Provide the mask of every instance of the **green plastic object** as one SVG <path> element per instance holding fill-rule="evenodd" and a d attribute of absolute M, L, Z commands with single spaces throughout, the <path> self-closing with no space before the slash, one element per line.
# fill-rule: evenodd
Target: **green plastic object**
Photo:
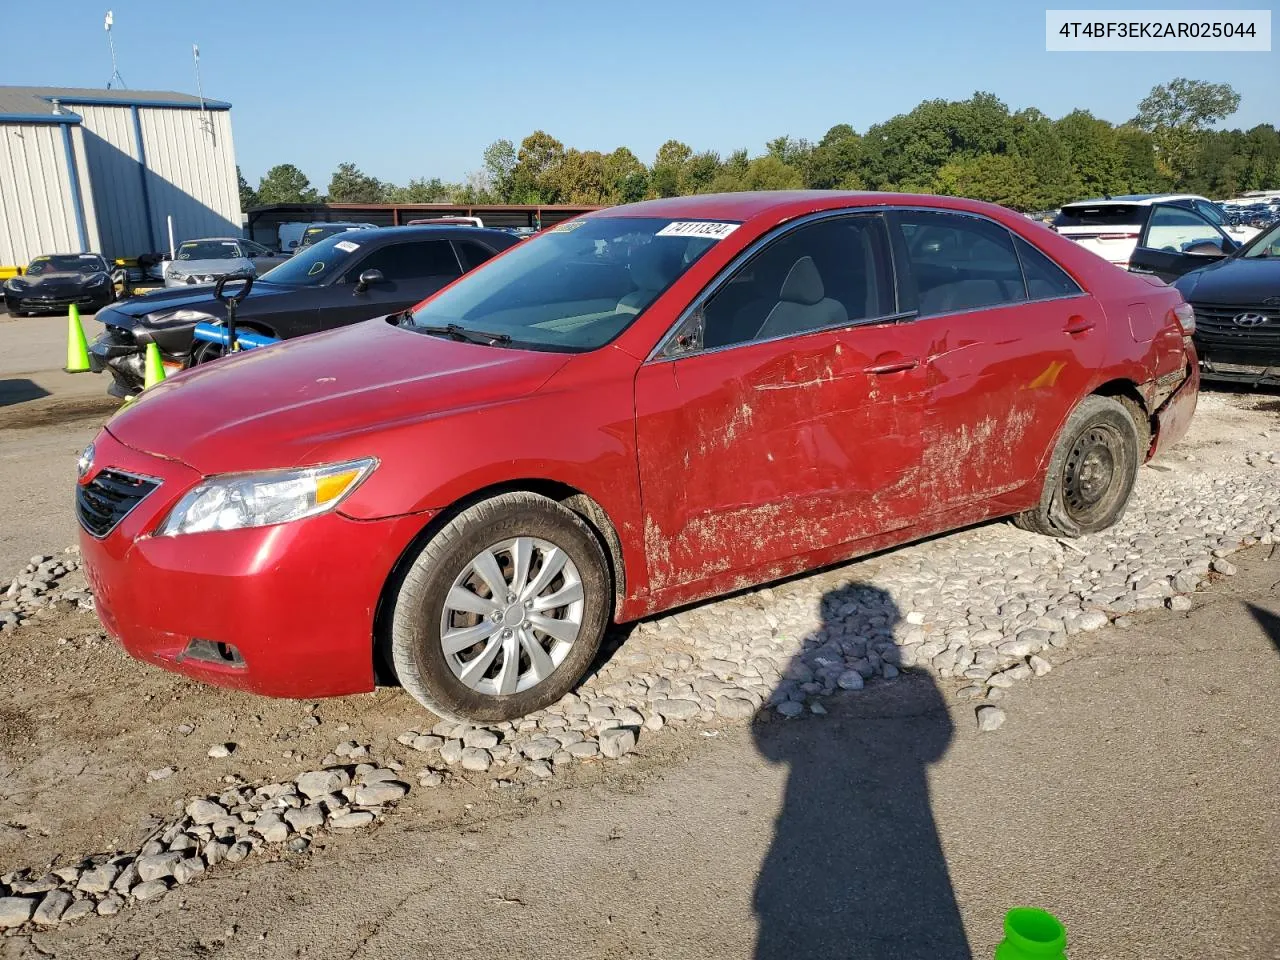
<path fill-rule="evenodd" d="M 996 947 L 995 960 L 1065 960 L 1066 934 L 1064 925 L 1050 913 L 1036 908 L 1020 907 L 1009 910 L 1004 921 L 1005 939 Z"/>

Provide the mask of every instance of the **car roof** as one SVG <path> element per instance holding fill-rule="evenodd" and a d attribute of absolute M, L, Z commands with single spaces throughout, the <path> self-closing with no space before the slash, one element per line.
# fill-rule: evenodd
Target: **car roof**
<path fill-rule="evenodd" d="M 762 215 L 795 216 L 807 211 L 896 205 L 921 206 L 937 209 L 954 209 L 988 213 L 999 210 L 1008 215 L 1008 210 L 985 202 L 947 196 L 865 191 L 791 190 L 706 194 L 650 200 L 597 210 L 584 215 L 591 218 L 608 217 L 649 217 L 671 219 L 681 218 L 743 222 Z"/>
<path fill-rule="evenodd" d="M 244 239 L 239 237 L 202 237 L 200 238 L 193 238 L 181 241 L 178 246 L 188 243 L 215 242 L 238 242 Z"/>
<path fill-rule="evenodd" d="M 442 225 L 438 226 L 418 225 L 404 225 L 400 226 L 377 227 L 362 231 L 361 244 L 375 242 L 383 238 L 393 238 L 402 240 L 406 238 L 447 238 L 474 237 L 478 239 L 500 237 L 509 239 L 510 235 L 500 230 L 462 225 Z"/>
<path fill-rule="evenodd" d="M 1179 200 L 1206 200 L 1203 196 L 1190 194 L 1135 194 L 1131 195 L 1117 195 L 1106 198 L 1089 199 L 1071 202 L 1063 206 L 1073 207 L 1085 205 L 1090 206 L 1101 206 L 1109 204 L 1124 205 L 1150 205 L 1157 202 Z"/>

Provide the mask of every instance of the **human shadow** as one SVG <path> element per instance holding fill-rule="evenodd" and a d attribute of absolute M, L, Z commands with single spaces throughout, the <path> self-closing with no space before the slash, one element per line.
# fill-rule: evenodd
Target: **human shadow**
<path fill-rule="evenodd" d="M 893 601 L 885 591 L 862 583 L 831 590 L 823 598 L 823 626 L 791 662 L 753 727 L 757 748 L 768 760 L 790 766 L 784 802 L 755 890 L 754 908 L 758 918 L 757 959 L 824 958 L 965 960 L 971 956 L 931 809 L 926 769 L 945 754 L 954 729 L 941 692 L 927 674 L 902 668 L 891 633 L 901 617 Z M 777 708 L 783 701 L 802 699 L 821 703 L 826 715 L 814 716 L 808 705 L 796 719 L 784 718 Z M 865 676 L 866 689 L 845 692 L 841 686 L 857 686 L 849 671 Z"/>
<path fill-rule="evenodd" d="M 1280 616 L 1249 602 L 1247 608 L 1279 653 L 1280 651 Z"/>

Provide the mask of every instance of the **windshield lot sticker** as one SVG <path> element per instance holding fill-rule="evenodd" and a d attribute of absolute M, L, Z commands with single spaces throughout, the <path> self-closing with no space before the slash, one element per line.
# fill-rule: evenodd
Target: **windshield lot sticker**
<path fill-rule="evenodd" d="M 727 237 L 739 227 L 738 223 L 692 221 L 675 221 L 657 231 L 656 236 L 695 237 L 719 241 Z"/>
<path fill-rule="evenodd" d="M 353 252 L 359 248 L 359 245 L 350 241 L 342 240 L 334 244 L 335 248 L 344 252 L 349 253 Z"/>
<path fill-rule="evenodd" d="M 553 233 L 566 233 L 577 229 L 585 223 L 585 219 L 576 219 L 563 222 L 551 228 L 548 232 Z"/>

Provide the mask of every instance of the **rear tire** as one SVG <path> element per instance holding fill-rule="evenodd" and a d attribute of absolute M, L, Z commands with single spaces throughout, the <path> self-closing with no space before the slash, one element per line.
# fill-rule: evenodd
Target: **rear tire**
<path fill-rule="evenodd" d="M 401 685 L 427 709 L 442 718 L 481 723 L 512 720 L 557 702 L 579 682 L 594 660 L 610 616 L 613 592 L 606 558 L 596 536 L 579 516 L 547 497 L 515 491 L 477 504 L 460 513 L 430 539 L 412 562 L 394 598 L 390 621 L 390 654 Z"/>
<path fill-rule="evenodd" d="M 1038 506 L 1015 517 L 1014 522 L 1023 529 L 1048 536 L 1075 537 L 1109 528 L 1121 518 L 1126 510 L 1143 456 L 1143 434 L 1125 403 L 1109 397 L 1092 395 L 1083 399 L 1069 417 L 1059 437 L 1047 469 L 1041 499 Z"/>

